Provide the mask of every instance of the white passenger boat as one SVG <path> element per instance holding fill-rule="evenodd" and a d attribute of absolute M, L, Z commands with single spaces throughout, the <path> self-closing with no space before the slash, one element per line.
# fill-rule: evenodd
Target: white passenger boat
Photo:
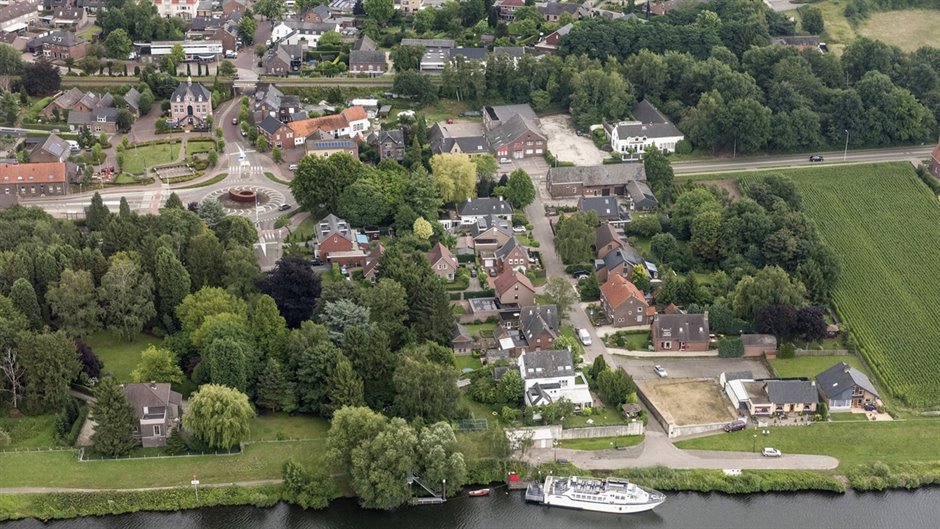
<path fill-rule="evenodd" d="M 534 484 L 528 486 L 525 500 L 545 505 L 620 514 L 637 513 L 653 509 L 665 501 L 665 495 L 657 491 L 641 487 L 622 479 L 612 478 L 605 479 L 576 477 L 564 477 L 548 476 L 542 485 Z"/>

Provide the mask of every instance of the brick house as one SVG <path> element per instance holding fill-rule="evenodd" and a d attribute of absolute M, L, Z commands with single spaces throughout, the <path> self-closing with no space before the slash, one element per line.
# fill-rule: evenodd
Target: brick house
<path fill-rule="evenodd" d="M 505 220 L 495 215 L 490 215 L 492 216 L 480 218 L 476 224 L 471 225 L 470 235 L 474 252 L 481 256 L 485 268 L 495 267 L 495 251 L 499 248 L 503 247 L 514 235 L 508 222 Z"/>
<path fill-rule="evenodd" d="M 46 57 L 53 60 L 60 60 L 64 61 L 70 58 L 77 61 L 85 57 L 87 41 L 77 37 L 74 33 L 63 31 L 55 31 L 39 39 L 42 41 L 42 54 Z"/>
<path fill-rule="evenodd" d="M 135 413 L 134 430 L 134 437 L 145 447 L 152 447 L 165 446 L 167 439 L 173 430 L 180 427 L 182 414 L 185 408 L 181 394 L 173 391 L 168 383 L 139 383 L 137 384 L 123 384 L 123 390 Z"/>
<path fill-rule="evenodd" d="M 368 281 L 375 283 L 376 281 L 376 274 L 380 257 L 385 253 L 385 246 L 378 244 L 369 251 L 363 266 L 363 278 Z"/>
<path fill-rule="evenodd" d="M 243 13 L 245 9 L 247 4 L 247 0 L 225 0 L 222 4 L 222 11 L 225 17 L 227 18 L 234 13 Z"/>
<path fill-rule="evenodd" d="M 64 120 L 68 111 L 71 111 L 74 107 L 84 96 L 84 91 L 74 86 L 73 88 L 61 93 L 48 105 L 39 114 L 48 119 L 55 119 L 55 115 L 58 114 L 59 118 Z"/>
<path fill-rule="evenodd" d="M 557 23 L 565 12 L 577 19 L 581 8 L 580 4 L 574 3 L 552 2 L 548 2 L 536 8 L 542 16 L 543 21 L 550 23 Z"/>
<path fill-rule="evenodd" d="M 649 306 L 645 299 L 643 292 L 621 275 L 613 275 L 600 288 L 600 296 L 601 306 L 611 324 L 616 327 L 644 325 L 649 323 Z"/>
<path fill-rule="evenodd" d="M 546 349 L 551 349 L 559 334 L 560 328 L 560 319 L 556 305 L 523 306 L 519 315 L 519 331 L 526 344 L 526 350 L 535 351 Z"/>
<path fill-rule="evenodd" d="M 325 5 L 319 5 L 314 7 L 305 9 L 300 13 L 299 18 L 300 21 L 306 23 L 322 23 L 331 18 L 331 15 L 329 7 Z"/>
<path fill-rule="evenodd" d="M 878 404 L 880 397 L 872 383 L 865 374 L 843 362 L 840 362 L 816 376 L 816 383 L 820 398 L 827 402 L 830 412 L 838 412 L 860 410 L 867 404 Z"/>
<path fill-rule="evenodd" d="M 404 135 L 402 129 L 391 129 L 371 133 L 367 138 L 367 142 L 375 148 L 379 155 L 380 160 L 392 159 L 399 162 L 404 159 L 405 147 Z"/>
<path fill-rule="evenodd" d="M 507 240 L 507 242 L 497 249 L 494 253 L 496 269 L 498 273 L 502 273 L 507 268 L 525 273 L 529 265 L 529 254 L 526 248 L 513 236 Z"/>
<path fill-rule="evenodd" d="M 358 159 L 359 146 L 356 141 L 348 139 L 337 139 L 331 138 L 314 140 L 309 138 L 305 143 L 305 148 L 307 155 L 322 157 L 327 157 L 339 153 L 344 153 Z"/>
<path fill-rule="evenodd" d="M 258 126 L 258 130 L 267 140 L 272 147 L 285 148 L 294 148 L 294 130 L 287 124 L 272 116 L 266 116 Z"/>
<path fill-rule="evenodd" d="M 64 195 L 68 193 L 67 170 L 66 164 L 61 162 L 46 163 L 0 164 L 0 194 L 4 197 L 33 198 L 48 196 Z"/>
<path fill-rule="evenodd" d="M 608 224 L 600 224 L 596 230 L 595 243 L 596 255 L 597 259 L 603 260 L 608 253 L 616 249 L 622 249 L 629 245 L 625 240 L 621 238 L 612 225 Z"/>
<path fill-rule="evenodd" d="M 928 169 L 929 171 L 935 178 L 940 179 L 940 145 L 939 145 L 932 151 Z"/>
<path fill-rule="evenodd" d="M 544 37 L 535 44 L 535 49 L 544 53 L 552 54 L 556 51 L 561 39 L 573 29 L 573 23 L 568 23 L 557 30 Z"/>
<path fill-rule="evenodd" d="M 498 127 L 487 132 L 486 136 L 491 149 L 496 157 L 501 160 L 508 159 L 519 159 L 537 157 L 543 157 L 547 139 L 538 130 L 537 125 L 517 114 Z"/>
<path fill-rule="evenodd" d="M 201 128 L 205 126 L 205 118 L 213 114 L 211 94 L 201 83 L 194 83 L 190 78 L 185 82 L 180 84 L 170 98 L 170 118 L 180 125 L 190 125 Z"/>
<path fill-rule="evenodd" d="M 659 314 L 653 317 L 651 329 L 651 339 L 655 351 L 708 351 L 709 339 L 708 314 Z"/>
<path fill-rule="evenodd" d="M 448 249 L 439 242 L 426 254 L 427 259 L 430 264 L 433 271 L 439 276 L 450 282 L 454 281 L 459 266 L 457 261 Z"/>
<path fill-rule="evenodd" d="M 87 127 L 92 133 L 97 134 L 104 132 L 113 134 L 117 132 L 117 116 L 119 109 L 111 107 L 106 108 L 96 108 L 91 111 L 82 111 L 74 110 L 70 112 L 67 121 L 70 131 L 77 132 L 83 127 Z"/>
<path fill-rule="evenodd" d="M 349 72 L 353 74 L 367 74 L 371 76 L 377 76 L 385 74 L 388 70 L 388 66 L 386 52 L 381 50 L 351 50 L 349 53 Z"/>
<path fill-rule="evenodd" d="M 521 306 L 529 306 L 534 305 L 535 290 L 530 280 L 524 274 L 507 268 L 504 272 L 496 277 L 489 277 L 488 282 L 490 286 L 494 291 L 502 306 L 510 305 Z"/>
<path fill-rule="evenodd" d="M 317 260 L 331 263 L 336 262 L 343 265 L 352 266 L 363 266 L 367 256 L 361 249 L 357 241 L 357 232 L 344 220 L 331 214 L 317 223 L 315 230 L 314 245 L 314 255 Z"/>
<path fill-rule="evenodd" d="M 66 162 L 71 153 L 70 148 L 70 144 L 55 134 L 50 134 L 46 139 L 36 145 L 29 151 L 29 161 L 32 163 L 57 163 Z"/>
<path fill-rule="evenodd" d="M 624 196 L 627 192 L 627 184 L 632 181 L 646 181 L 646 176 L 643 164 L 635 163 L 616 164 L 592 166 L 550 167 L 546 178 L 549 191 L 553 198 L 584 196 Z"/>

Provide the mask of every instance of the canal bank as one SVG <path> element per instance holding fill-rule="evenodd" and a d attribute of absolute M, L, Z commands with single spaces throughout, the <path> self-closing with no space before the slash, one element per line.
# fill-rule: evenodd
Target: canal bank
<path fill-rule="evenodd" d="M 500 487 L 488 498 L 455 498 L 442 505 L 402 508 L 391 513 L 361 510 L 352 499 L 337 500 L 327 509 L 320 511 L 305 511 L 297 507 L 281 503 L 270 508 L 238 507 L 220 507 L 169 513 L 142 512 L 124 515 L 57 521 L 48 524 L 35 520 L 24 520 L 0 524 L 3 529 L 193 529 L 247 529 L 268 528 L 301 529 L 415 529 L 466 529 L 504 527 L 552 529 L 570 529 L 577 526 L 598 529 L 654 527 L 660 529 L 750 529 L 757 527 L 780 529 L 801 529 L 813 527 L 871 529 L 925 529 L 934 527 L 940 512 L 940 488 L 862 494 L 851 492 L 843 495 L 811 493 L 734 496 L 714 494 L 682 493 L 670 494 L 665 504 L 650 512 L 623 516 L 545 507 L 525 504 L 520 493 L 510 494 Z"/>

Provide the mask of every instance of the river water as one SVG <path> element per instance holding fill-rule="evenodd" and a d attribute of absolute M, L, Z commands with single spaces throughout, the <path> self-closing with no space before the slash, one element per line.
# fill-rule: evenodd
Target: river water
<path fill-rule="evenodd" d="M 688 493 L 670 494 L 667 502 L 652 512 L 629 515 L 614 515 L 570 510 L 525 504 L 519 491 L 510 495 L 501 490 L 487 498 L 458 497 L 442 505 L 407 507 L 391 513 L 361 510 L 352 499 L 339 500 L 323 511 L 307 511 L 282 503 L 268 510 L 246 507 L 226 507 L 170 513 L 139 513 L 117 516 L 59 521 L 45 524 L 35 520 L 23 520 L 0 525 L 4 529 L 369 529 L 584 529 L 632 528 L 685 529 L 840 529 L 935 529 L 940 526 L 940 488 L 912 491 L 837 495 L 808 493 L 737 496 Z"/>

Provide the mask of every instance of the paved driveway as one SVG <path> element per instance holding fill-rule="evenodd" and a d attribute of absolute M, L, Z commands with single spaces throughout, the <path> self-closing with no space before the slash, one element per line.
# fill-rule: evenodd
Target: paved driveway
<path fill-rule="evenodd" d="M 759 360 L 734 358 L 685 358 L 681 359 L 669 358 L 645 358 L 641 359 L 627 358 L 616 355 L 611 355 L 606 359 L 619 367 L 623 367 L 635 380 L 645 380 L 659 378 L 653 371 L 653 366 L 657 364 L 662 365 L 667 371 L 669 378 L 693 378 L 708 377 L 717 378 L 722 372 L 751 371 L 755 379 L 770 378 L 770 373 Z"/>
<path fill-rule="evenodd" d="M 547 163 L 543 157 L 534 157 L 522 159 L 512 159 L 507 163 L 500 163 L 497 171 L 497 175 L 510 174 L 517 169 L 522 169 L 534 179 L 539 177 L 543 177 L 547 174 L 549 167 Z"/>
<path fill-rule="evenodd" d="M 764 0 L 764 3 L 768 5 L 771 9 L 777 12 L 787 11 L 796 9 L 801 6 L 791 2 L 791 0 Z"/>
<path fill-rule="evenodd" d="M 541 130 L 547 137 L 548 148 L 558 160 L 571 162 L 579 166 L 587 166 L 600 165 L 608 155 L 597 148 L 589 136 L 577 136 L 571 117 L 567 114 L 559 114 L 540 118 Z"/>

